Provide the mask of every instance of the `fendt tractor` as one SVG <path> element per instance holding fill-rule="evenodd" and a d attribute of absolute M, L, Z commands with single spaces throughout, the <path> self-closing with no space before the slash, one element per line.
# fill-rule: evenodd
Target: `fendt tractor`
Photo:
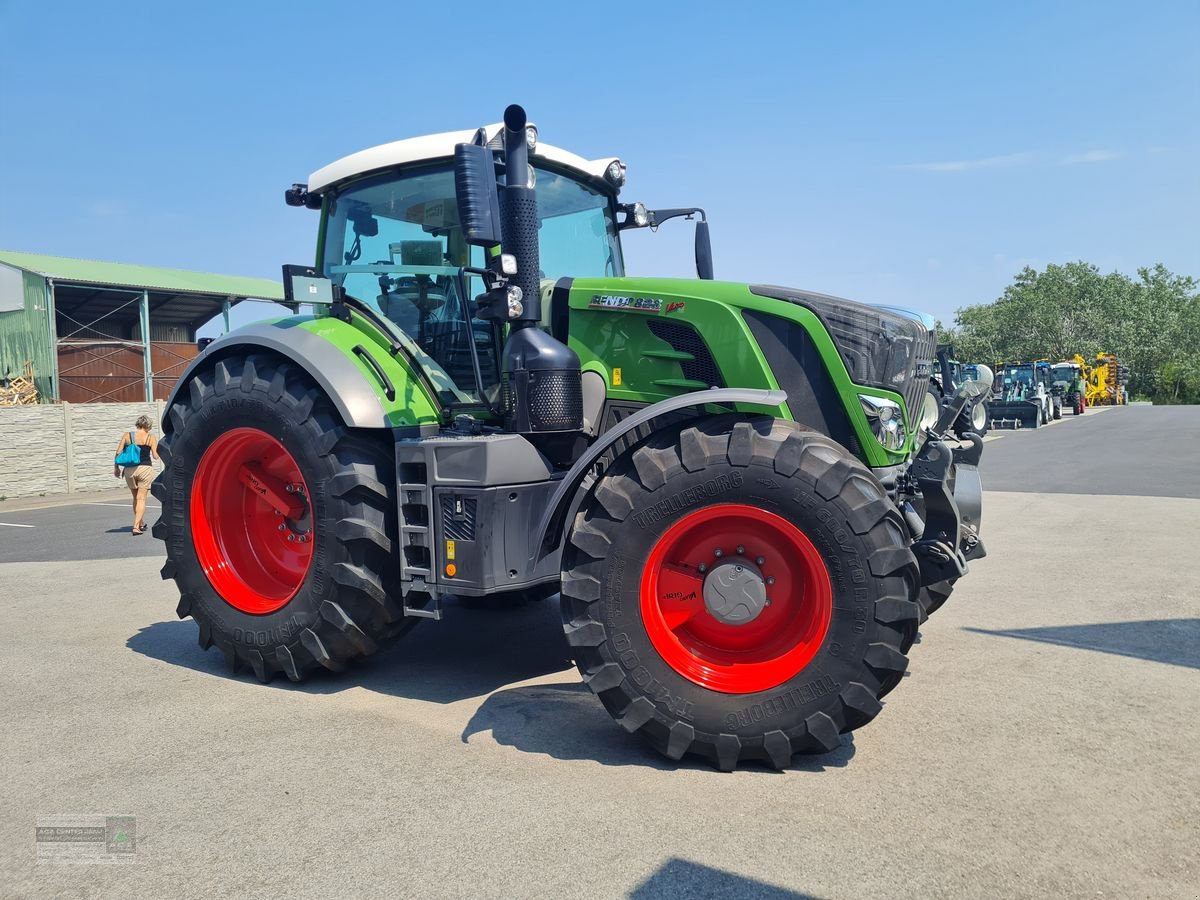
<path fill-rule="evenodd" d="M 1076 355 L 1073 360 L 1053 364 L 1050 368 L 1052 393 L 1060 399 L 1060 408 L 1070 408 L 1074 415 L 1082 415 L 1086 409 L 1086 365 L 1081 357 Z"/>
<path fill-rule="evenodd" d="M 180 588 L 178 615 L 196 620 L 201 647 L 218 646 L 234 669 L 299 681 L 318 668 L 337 671 L 420 622 L 455 612 L 447 597 L 545 596 L 559 592 L 564 635 L 584 680 L 618 723 L 673 759 L 696 753 L 726 771 L 749 759 L 784 768 L 796 752 L 829 752 L 844 734 L 872 720 L 903 675 L 920 618 L 980 556 L 980 438 L 949 434 L 965 403 L 989 387 L 990 375 L 963 385 L 941 411 L 925 400 L 937 336 L 912 317 L 803 290 L 713 281 L 707 222 L 699 208 L 653 210 L 617 200 L 627 172 L 618 158 L 588 160 L 544 143 L 515 105 L 498 125 L 389 143 L 342 158 L 285 192 L 288 204 L 320 211 L 316 266 L 285 266 L 285 293 L 298 314 L 234 331 L 207 346 L 182 377 L 169 401 L 160 452 L 167 465 L 154 490 L 163 508 L 153 533 L 167 544 L 163 574 Z M 695 220 L 698 281 L 627 277 L 620 235 L 680 217 Z"/>

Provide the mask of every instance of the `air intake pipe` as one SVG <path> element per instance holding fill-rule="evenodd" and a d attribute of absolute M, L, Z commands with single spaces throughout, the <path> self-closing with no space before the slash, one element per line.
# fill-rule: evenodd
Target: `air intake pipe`
<path fill-rule="evenodd" d="M 505 186 L 500 194 L 505 251 L 516 258 L 517 271 L 510 281 L 522 289 L 522 313 L 510 320 L 510 332 L 504 347 L 502 370 L 502 407 L 507 429 L 522 434 L 544 434 L 582 431 L 583 423 L 582 384 L 579 357 L 570 348 L 536 326 L 541 322 L 539 228 L 536 190 L 532 183 L 526 133 L 527 117 L 521 106 L 511 105 L 504 112 Z"/>

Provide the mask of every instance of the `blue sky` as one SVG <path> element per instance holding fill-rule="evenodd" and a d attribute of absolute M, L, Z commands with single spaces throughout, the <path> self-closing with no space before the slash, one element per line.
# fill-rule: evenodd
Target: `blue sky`
<path fill-rule="evenodd" d="M 185 15 L 165 3 L 41 3 L 0 0 L 0 248 L 278 278 L 280 264 L 312 258 L 317 216 L 282 204 L 283 188 L 337 157 L 384 141 L 496 121 L 507 102 L 522 102 L 547 141 L 588 156 L 621 155 L 631 171 L 623 198 L 660 206 L 701 205 L 710 213 L 718 279 L 782 283 L 877 302 L 919 307 L 949 321 L 956 307 L 994 299 L 1022 266 L 1081 259 L 1126 272 L 1157 262 L 1200 277 L 1200 3 L 946 3 L 529 4 L 526 25 L 506 38 L 507 4 L 457 4 L 396 2 L 193 4 Z M 691 225 L 673 222 L 659 232 L 628 235 L 627 260 L 631 274 L 691 275 Z"/>

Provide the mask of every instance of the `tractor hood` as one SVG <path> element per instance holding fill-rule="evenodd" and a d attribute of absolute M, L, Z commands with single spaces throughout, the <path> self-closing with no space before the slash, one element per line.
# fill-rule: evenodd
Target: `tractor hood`
<path fill-rule="evenodd" d="M 924 316 L 911 311 L 871 305 L 819 293 L 774 286 L 750 285 L 752 293 L 805 307 L 817 316 L 830 334 L 853 381 L 859 384 L 882 388 L 903 394 L 910 411 L 920 409 L 936 353 L 937 332 L 923 323 Z"/>

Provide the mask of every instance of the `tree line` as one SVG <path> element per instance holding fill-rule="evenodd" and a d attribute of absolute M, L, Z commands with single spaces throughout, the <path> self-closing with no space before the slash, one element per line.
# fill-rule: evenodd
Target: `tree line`
<path fill-rule="evenodd" d="M 1136 278 L 1117 272 L 1102 274 L 1096 266 L 1080 261 L 1062 265 L 1050 264 L 1041 272 L 1027 266 L 994 302 L 968 306 L 957 310 L 955 328 L 946 330 L 941 340 L 955 345 L 957 358 L 966 362 L 1000 363 L 1046 359 L 1053 361 L 1067 360 L 1077 353 L 1090 360 L 1099 352 L 1115 353 L 1121 364 L 1130 367 L 1129 392 L 1135 398 L 1148 398 L 1159 404 L 1200 403 L 1200 295 L 1196 278 L 1174 274 L 1161 265 L 1138 269 Z"/>

